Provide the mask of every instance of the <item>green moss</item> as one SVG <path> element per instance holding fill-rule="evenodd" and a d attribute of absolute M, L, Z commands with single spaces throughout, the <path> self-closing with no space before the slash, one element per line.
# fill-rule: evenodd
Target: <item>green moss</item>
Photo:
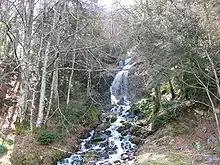
<path fill-rule="evenodd" d="M 51 161 L 55 162 L 63 158 L 68 157 L 69 157 L 69 154 L 66 153 L 61 151 L 55 150 L 50 152 L 54 153 L 52 154 L 53 156 L 52 155 L 52 160 Z M 48 161 L 49 161 L 49 160 L 48 159 Z"/>
<path fill-rule="evenodd" d="M 28 130 L 30 130 L 30 126 L 28 121 L 24 120 L 22 122 L 16 121 L 15 124 L 15 129 L 16 127 L 15 132 L 18 136 L 19 135 L 24 133 Z"/>
<path fill-rule="evenodd" d="M 83 157 L 85 164 L 89 162 L 91 160 L 93 160 L 98 157 L 97 153 L 95 152 L 91 152 L 93 151 L 89 152 L 86 156 Z"/>

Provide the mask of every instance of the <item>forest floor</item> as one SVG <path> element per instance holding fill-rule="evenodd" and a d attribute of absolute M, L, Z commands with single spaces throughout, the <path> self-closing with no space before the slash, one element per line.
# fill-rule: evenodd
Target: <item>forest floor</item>
<path fill-rule="evenodd" d="M 137 159 L 136 164 L 141 165 L 220 165 L 220 143 L 218 142 L 216 124 L 214 118 L 211 116 L 201 117 L 197 117 L 193 114 L 187 114 L 187 116 L 179 118 L 177 123 L 170 123 L 161 128 L 147 138 L 139 149 L 137 153 Z"/>

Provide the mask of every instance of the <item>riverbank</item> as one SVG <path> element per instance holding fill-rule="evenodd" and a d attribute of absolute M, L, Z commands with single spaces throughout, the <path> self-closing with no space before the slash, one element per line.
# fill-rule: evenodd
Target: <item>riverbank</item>
<path fill-rule="evenodd" d="M 206 116 L 202 117 L 200 116 L 196 116 L 193 111 L 184 116 L 180 117 L 175 121 L 168 123 L 164 125 L 151 135 L 144 139 L 140 147 L 136 153 L 136 165 L 220 165 L 220 144 L 217 138 L 216 124 L 213 115 Z"/>

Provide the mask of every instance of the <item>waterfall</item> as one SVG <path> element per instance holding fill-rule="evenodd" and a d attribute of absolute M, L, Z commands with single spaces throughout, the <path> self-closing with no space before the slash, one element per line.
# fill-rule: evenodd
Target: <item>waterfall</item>
<path fill-rule="evenodd" d="M 131 63 L 131 58 L 128 58 L 128 59 L 123 62 L 124 61 L 120 61 L 119 64 L 119 69 L 121 69 L 116 75 L 113 82 L 111 88 L 110 86 L 111 98 L 111 104 L 114 105 L 119 105 L 117 104 L 121 103 L 125 105 L 129 105 L 130 103 L 130 96 L 129 92 L 128 77 L 129 69 L 134 65 L 129 63 Z"/>
<path fill-rule="evenodd" d="M 115 165 L 119 164 L 128 165 L 134 165 L 134 152 L 137 146 L 130 141 L 131 136 L 130 133 L 130 129 L 133 124 L 136 117 L 133 114 L 130 109 L 130 98 L 128 82 L 128 77 L 129 69 L 134 65 L 131 62 L 131 57 L 123 61 L 120 61 L 119 66 L 119 71 L 116 75 L 112 84 L 110 88 L 111 96 L 111 102 L 114 106 L 111 110 L 107 117 L 102 120 L 103 123 L 104 124 L 89 133 L 85 139 L 83 139 L 77 152 L 69 157 L 70 158 L 65 158 L 57 162 L 57 165 L 84 165 L 84 158 L 90 156 L 89 162 L 86 164 L 93 165 Z M 90 157 L 92 153 L 94 156 Z"/>

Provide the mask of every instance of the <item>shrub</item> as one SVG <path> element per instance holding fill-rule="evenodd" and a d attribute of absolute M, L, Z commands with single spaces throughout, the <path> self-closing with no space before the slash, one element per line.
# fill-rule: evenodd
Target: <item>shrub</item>
<path fill-rule="evenodd" d="M 37 141 L 41 144 L 46 145 L 54 142 L 55 141 L 60 140 L 61 138 L 60 134 L 56 131 L 54 130 L 44 130 L 40 132 L 38 136 Z"/>
<path fill-rule="evenodd" d="M 7 149 L 4 145 L 0 144 L 0 154 L 5 154 L 3 153 L 7 152 Z"/>
<path fill-rule="evenodd" d="M 137 114 L 139 112 L 141 112 L 145 117 L 149 117 L 153 111 L 154 109 L 154 103 L 151 97 L 146 97 L 148 98 L 145 98 L 141 100 L 132 107 L 133 111 Z"/>
<path fill-rule="evenodd" d="M 15 124 L 15 129 L 16 127 L 15 133 L 19 135 L 23 133 L 25 133 L 25 131 L 30 130 L 30 126 L 28 121 L 26 120 L 21 121 L 23 122 L 16 121 Z"/>
<path fill-rule="evenodd" d="M 91 124 L 91 122 L 95 122 L 99 120 L 100 113 L 99 110 L 94 107 L 84 106 L 86 105 L 68 104 L 70 105 L 65 105 L 61 106 L 61 111 L 63 115 L 64 117 L 65 115 L 65 119 L 64 121 L 66 125 L 71 124 Z"/>

